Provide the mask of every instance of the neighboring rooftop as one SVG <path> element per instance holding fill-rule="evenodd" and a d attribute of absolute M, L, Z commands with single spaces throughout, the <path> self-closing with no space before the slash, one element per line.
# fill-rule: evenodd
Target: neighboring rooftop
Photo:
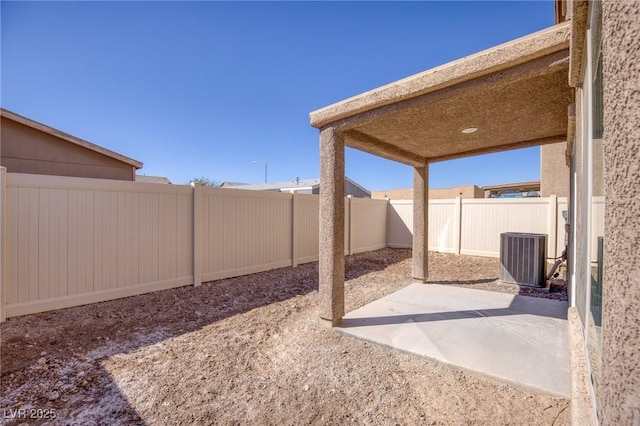
<path fill-rule="evenodd" d="M 246 183 L 236 182 L 232 182 L 224 181 L 218 186 L 223 187 L 227 187 L 227 188 L 231 187 L 235 187 L 243 185 L 249 185 Z"/>
<path fill-rule="evenodd" d="M 301 189 L 308 188 L 310 189 L 320 184 L 320 180 L 317 178 L 315 179 L 300 179 L 267 183 L 251 184 L 225 182 L 224 187 L 239 189 L 255 190 L 268 191 L 279 190 L 282 192 L 288 192 L 282 190 L 289 189 Z"/>
<path fill-rule="evenodd" d="M 161 184 L 172 184 L 172 182 L 166 177 L 160 176 L 140 175 L 136 174 L 135 179 L 136 182 L 150 183 Z"/>
<path fill-rule="evenodd" d="M 320 182 L 320 178 L 304 179 L 296 179 L 292 180 L 268 183 L 252 184 L 234 184 L 230 182 L 226 182 L 220 187 L 235 189 L 253 190 L 262 191 L 289 192 L 319 194 Z M 348 177 L 345 177 L 345 195 L 351 195 L 360 198 L 370 198 L 371 192 Z"/>
<path fill-rule="evenodd" d="M 0 116 L 48 134 L 101 154 L 128 164 L 138 169 L 142 168 L 143 163 L 82 139 L 56 129 L 2 108 L 0 108 Z"/>
<path fill-rule="evenodd" d="M 539 192 L 541 186 L 540 181 L 526 181 L 524 182 L 517 182 L 483 186 L 482 189 L 485 193 L 485 197 L 488 198 L 501 197 L 515 194 L 519 194 L 522 196 L 540 196 Z"/>

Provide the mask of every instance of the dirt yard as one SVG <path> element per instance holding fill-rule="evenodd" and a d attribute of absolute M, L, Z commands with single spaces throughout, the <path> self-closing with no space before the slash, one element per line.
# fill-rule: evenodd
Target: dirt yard
<path fill-rule="evenodd" d="M 318 325 L 317 263 L 203 284 L 200 288 L 186 287 L 93 305 L 10 319 L 1 326 L 1 408 L 5 424 L 158 425 L 187 425 L 196 424 L 237 425 L 241 424 L 296 425 L 302 424 L 445 425 L 453 424 L 532 425 L 570 424 L 569 401 L 533 393 L 495 380 L 346 336 Z M 410 250 L 385 249 L 347 258 L 346 304 L 349 311 L 409 284 Z M 494 291 L 523 292 L 517 287 L 497 283 L 498 259 L 430 253 L 430 280 Z M 537 296 L 566 299 L 566 289 L 559 287 L 557 292 L 546 294 L 527 290 Z"/>

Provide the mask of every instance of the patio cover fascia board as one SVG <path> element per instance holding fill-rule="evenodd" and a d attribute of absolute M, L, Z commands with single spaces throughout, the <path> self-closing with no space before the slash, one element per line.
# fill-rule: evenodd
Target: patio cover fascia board
<path fill-rule="evenodd" d="M 356 130 L 348 130 L 344 132 L 345 140 L 345 145 L 350 147 L 408 165 L 415 167 L 423 167 L 426 163 L 426 159 L 420 156 L 404 150 L 395 146 L 382 141 L 369 135 L 360 132 Z"/>
<path fill-rule="evenodd" d="M 417 97 L 501 71 L 558 52 L 569 49 L 571 27 L 568 21 L 454 61 L 380 87 L 317 110 L 310 113 L 310 122 L 313 127 L 320 128 L 335 124 L 339 120 L 391 104 Z"/>
<path fill-rule="evenodd" d="M 362 131 L 363 127 L 387 116 L 405 112 L 423 105 L 436 104 L 440 101 L 446 101 L 457 95 L 462 100 L 467 90 L 482 90 L 489 94 L 496 87 L 530 81 L 553 73 L 566 72 L 569 65 L 569 54 L 570 22 L 566 22 L 538 32 L 379 88 L 311 113 L 311 124 L 318 128 L 333 127 L 344 133 L 344 145 L 372 154 L 416 167 L 429 163 L 476 155 L 565 141 L 567 134 L 565 129 L 536 137 L 528 137 L 497 143 L 490 139 L 486 139 L 472 146 L 461 148 L 451 144 L 450 150 L 434 155 L 419 155 L 424 153 L 413 152 L 409 146 L 401 146 Z M 396 132 L 416 141 L 421 139 L 400 125 Z M 423 140 L 425 144 L 446 142 Z"/>

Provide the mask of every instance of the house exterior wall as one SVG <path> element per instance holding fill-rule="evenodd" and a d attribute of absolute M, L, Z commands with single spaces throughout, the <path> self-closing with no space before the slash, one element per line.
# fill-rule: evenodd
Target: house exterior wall
<path fill-rule="evenodd" d="M 603 289 L 603 376 L 600 396 L 602 425 L 637 424 L 640 420 L 640 203 L 640 106 L 640 11 L 640 2 L 622 1 L 603 1 L 604 85 L 604 189 L 606 202 L 605 211 L 605 238 L 604 261 L 605 281 Z"/>
<path fill-rule="evenodd" d="M 371 191 L 371 199 L 385 199 L 385 198 L 393 200 L 413 200 L 413 188 L 404 188 L 402 189 L 394 189 L 378 191 Z"/>
<path fill-rule="evenodd" d="M 566 142 L 544 145 L 540 146 L 540 175 L 541 179 L 540 186 L 540 196 L 543 197 L 554 195 L 561 197 L 569 197 L 570 175 L 570 170 L 565 161 Z"/>
<path fill-rule="evenodd" d="M 52 135 L 6 118 L 1 117 L 1 136 L 0 157 L 1 165 L 7 168 L 8 173 L 23 173 L 109 179 L 135 181 L 135 168 L 131 165 L 56 137 Z"/>

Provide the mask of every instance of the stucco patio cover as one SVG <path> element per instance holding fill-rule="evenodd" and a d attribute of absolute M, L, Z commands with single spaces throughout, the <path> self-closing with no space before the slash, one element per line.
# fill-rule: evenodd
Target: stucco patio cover
<path fill-rule="evenodd" d="M 321 317 L 336 325 L 343 315 L 343 296 L 344 262 L 340 260 L 343 252 L 343 213 L 344 145 L 415 167 L 414 180 L 414 242 L 413 277 L 420 281 L 426 281 L 428 163 L 479 154 L 557 142 L 566 141 L 569 104 L 573 103 L 573 92 L 568 83 L 570 24 L 566 22 L 364 93 L 310 113 L 310 124 L 320 130 L 321 182 L 320 269 Z M 474 133 L 462 133 L 467 128 L 478 128 Z"/>

